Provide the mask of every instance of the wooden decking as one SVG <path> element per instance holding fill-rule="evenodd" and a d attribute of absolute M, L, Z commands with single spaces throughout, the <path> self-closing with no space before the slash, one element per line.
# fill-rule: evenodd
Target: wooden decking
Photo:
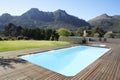
<path fill-rule="evenodd" d="M 4 56 L 3 60 L 4 62 L 4 60 L 8 63 L 4 63 L 0 62 L 0 80 L 120 80 L 120 44 L 112 43 L 103 43 L 105 44 L 112 49 L 112 50 L 107 53 L 104 55 L 100 57 L 100 58 L 90 65 L 83 70 L 81 72 L 74 76 L 68 77 L 62 75 L 51 71 L 38 66 L 28 62 L 25 62 L 16 58 L 17 56 L 18 55 L 31 53 L 32 52 L 46 50 L 55 49 L 55 47 L 51 48 L 43 49 L 34 49 L 21 51 L 11 52 L 4 53 L 0 53 L 0 56 Z M 6 61 L 8 59 L 12 61 Z"/>

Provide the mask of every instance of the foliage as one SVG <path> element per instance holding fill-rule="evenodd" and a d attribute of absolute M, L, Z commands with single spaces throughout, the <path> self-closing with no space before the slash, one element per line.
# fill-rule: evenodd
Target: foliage
<path fill-rule="evenodd" d="M 71 44 L 69 42 L 57 41 L 44 41 L 30 40 L 21 40 L 17 41 L 19 40 L 15 40 L 13 41 L 0 41 L 0 52 L 10 51 L 17 50 L 27 49 L 34 48 L 40 48 L 52 46 L 58 46 L 62 45 Z"/>
<path fill-rule="evenodd" d="M 70 36 L 70 31 L 69 30 L 64 28 L 61 28 L 57 30 L 57 32 L 59 35 L 60 36 Z"/>
<path fill-rule="evenodd" d="M 16 40 L 16 37 L 8 36 L 2 36 L 4 35 L 0 36 L 1 39 L 4 40 Z"/>
<path fill-rule="evenodd" d="M 27 29 L 23 29 L 22 34 L 22 35 L 27 37 L 31 39 L 39 40 L 44 39 L 44 31 L 38 28 L 31 29 L 25 28 Z"/>
<path fill-rule="evenodd" d="M 112 31 L 108 31 L 104 36 L 106 38 L 114 38 L 114 35 Z"/>
<path fill-rule="evenodd" d="M 3 37 L 2 40 L 9 40 L 9 38 L 7 37 Z"/>
<path fill-rule="evenodd" d="M 14 36 L 15 37 L 21 35 L 21 33 L 22 27 L 14 25 L 15 24 L 10 23 L 5 27 L 4 34 L 7 36 Z"/>
<path fill-rule="evenodd" d="M 56 30 L 53 30 L 51 35 L 50 40 L 53 40 L 51 41 L 56 40 L 57 41 L 59 37 L 58 32 L 57 34 Z"/>
<path fill-rule="evenodd" d="M 96 38 L 100 37 L 99 33 L 95 33 L 94 36 L 94 37 L 98 37 Z"/>
<path fill-rule="evenodd" d="M 23 40 L 25 38 L 23 36 L 19 36 L 18 35 L 17 40 Z"/>
<path fill-rule="evenodd" d="M 47 29 L 33 28 L 23 28 L 19 26 L 14 25 L 14 24 L 11 23 L 7 25 L 4 30 L 4 34 L 2 34 L 8 37 L 5 38 L 4 36 L 5 40 L 10 40 L 21 39 L 17 37 L 20 36 L 18 37 L 23 36 L 23 39 L 27 39 L 42 40 L 58 40 L 59 36 L 73 36 L 75 35 L 75 31 L 74 30 L 70 31 L 69 29 L 64 28 L 60 28 L 57 30 L 51 29 Z M 87 36 L 92 36 L 93 33 L 93 36 L 98 37 L 104 36 L 103 35 L 105 31 L 101 28 L 99 27 L 93 27 L 92 29 L 88 27 L 82 27 L 78 29 L 77 28 L 76 35 L 79 36 L 83 36 L 83 31 L 86 30 L 87 34 Z M 15 37 L 17 38 L 14 38 Z"/>
<path fill-rule="evenodd" d="M 83 36 L 84 32 L 84 30 L 86 30 L 88 34 L 89 30 L 89 27 L 87 25 L 86 27 L 82 27 L 77 29 L 76 34 L 78 36 Z"/>
<path fill-rule="evenodd" d="M 0 41 L 2 41 L 2 38 L 0 36 Z"/>
<path fill-rule="evenodd" d="M 98 34 L 100 35 L 97 37 L 103 37 L 105 33 L 105 31 L 100 27 L 95 26 L 95 27 L 92 28 L 92 30 L 93 34 L 99 33 Z"/>
<path fill-rule="evenodd" d="M 6 38 L 11 39 L 11 37 L 17 37 L 17 40 L 25 39 L 29 39 L 42 40 L 50 40 L 50 39 L 54 40 L 58 40 L 59 36 L 56 31 L 57 30 L 47 29 L 33 28 L 34 29 L 28 28 L 23 28 L 19 26 L 14 25 L 14 24 L 11 23 L 9 24 L 5 27 L 4 34 L 6 36 L 10 36 Z"/>

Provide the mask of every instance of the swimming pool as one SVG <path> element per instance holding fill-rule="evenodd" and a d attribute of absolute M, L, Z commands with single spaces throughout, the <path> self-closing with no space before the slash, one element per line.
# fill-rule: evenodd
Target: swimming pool
<path fill-rule="evenodd" d="M 86 46 L 77 46 L 68 48 L 61 49 L 48 51 L 46 52 L 42 52 L 34 54 L 27 55 L 19 57 L 30 62 L 37 65 L 45 68 L 50 70 L 61 74 L 67 76 L 73 76 L 80 72 L 82 70 L 86 67 L 92 63 L 97 59 L 111 49 L 105 48 L 94 47 Z"/>

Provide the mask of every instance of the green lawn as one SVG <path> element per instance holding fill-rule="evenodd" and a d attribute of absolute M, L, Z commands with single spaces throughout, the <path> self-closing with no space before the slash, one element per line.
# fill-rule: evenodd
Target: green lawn
<path fill-rule="evenodd" d="M 42 48 L 40 47 L 44 48 L 42 47 L 54 46 L 58 46 L 62 45 L 71 44 L 69 42 L 55 41 L 44 41 L 30 40 L 18 40 L 20 41 L 17 40 L 15 41 L 0 41 L 0 52 L 3 52 L 17 50 L 27 49 L 34 48 Z"/>

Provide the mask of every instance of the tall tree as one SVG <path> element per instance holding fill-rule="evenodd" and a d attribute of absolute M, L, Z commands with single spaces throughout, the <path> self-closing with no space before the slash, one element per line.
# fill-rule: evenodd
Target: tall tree
<path fill-rule="evenodd" d="M 86 26 L 84 27 L 80 27 L 82 28 L 77 29 L 76 34 L 78 36 L 83 36 L 84 32 L 85 29 L 87 33 L 89 32 L 90 34 L 90 31 L 88 27 Z"/>
<path fill-rule="evenodd" d="M 41 40 L 43 40 L 45 36 L 43 35 L 45 35 L 44 30 L 38 28 L 30 29 L 27 28 L 22 31 L 22 35 L 32 39 Z"/>
<path fill-rule="evenodd" d="M 99 37 L 103 37 L 105 33 L 105 31 L 100 27 L 96 27 L 98 26 L 92 28 L 93 35 L 97 33 L 99 34 Z"/>
<path fill-rule="evenodd" d="M 45 29 L 45 40 L 49 40 L 52 34 L 52 29 Z"/>
<path fill-rule="evenodd" d="M 52 34 L 51 35 L 50 40 L 58 40 L 59 36 L 57 32 L 55 31 L 57 30 L 52 30 Z"/>
<path fill-rule="evenodd" d="M 4 34 L 7 36 L 16 36 L 14 37 L 19 36 L 20 36 L 23 28 L 21 26 L 17 26 L 11 23 L 9 23 L 6 27 L 5 25 Z"/>

